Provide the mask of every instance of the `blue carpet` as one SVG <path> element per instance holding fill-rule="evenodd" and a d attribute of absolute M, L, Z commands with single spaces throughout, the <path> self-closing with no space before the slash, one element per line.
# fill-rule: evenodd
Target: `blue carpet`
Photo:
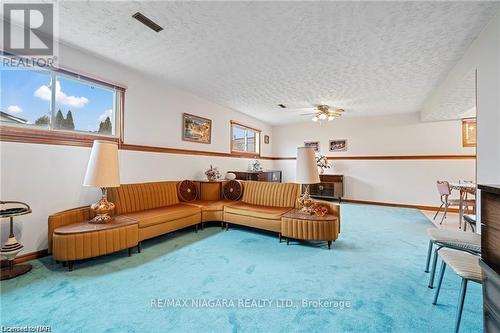
<path fill-rule="evenodd" d="M 27 275 L 1 283 L 1 326 L 50 325 L 54 332 L 369 332 L 453 332 L 460 281 L 452 271 L 447 270 L 438 306 L 431 305 L 435 290 L 427 289 L 428 275 L 423 272 L 428 241 L 425 230 L 432 224 L 417 210 L 346 204 L 342 206 L 342 233 L 329 252 L 323 243 L 279 243 L 276 236 L 248 229 L 234 228 L 226 232 L 215 226 L 196 233 L 185 230 L 144 242 L 144 251 L 129 258 L 125 252 L 76 263 L 74 272 L 68 272 L 49 257 L 32 262 L 34 269 Z M 482 325 L 482 299 L 480 285 L 471 283 L 467 294 L 460 332 L 480 332 Z M 160 299 L 157 306 L 151 306 L 155 299 Z M 320 304 L 316 300 L 328 300 Z"/>

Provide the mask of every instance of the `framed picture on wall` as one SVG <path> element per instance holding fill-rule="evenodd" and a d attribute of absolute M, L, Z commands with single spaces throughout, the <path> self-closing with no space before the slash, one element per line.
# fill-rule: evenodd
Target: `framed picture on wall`
<path fill-rule="evenodd" d="M 467 119 L 463 119 L 462 122 L 462 143 L 463 147 L 476 147 L 476 126 L 477 128 L 476 118 L 469 118 Z"/>
<path fill-rule="evenodd" d="M 320 148 L 319 145 L 319 141 L 306 141 L 305 143 L 304 141 L 304 146 L 307 147 L 312 147 L 315 152 L 319 152 Z"/>
<path fill-rule="evenodd" d="M 347 140 L 345 139 L 337 139 L 333 140 L 330 140 L 329 143 L 329 151 L 332 152 L 347 151 Z"/>
<path fill-rule="evenodd" d="M 182 140 L 187 141 L 209 144 L 211 143 L 211 137 L 212 121 L 209 119 L 185 113 L 183 113 L 183 121 L 182 136 Z"/>
<path fill-rule="evenodd" d="M 270 139 L 269 135 L 264 135 L 264 144 L 268 144 L 270 143 Z"/>

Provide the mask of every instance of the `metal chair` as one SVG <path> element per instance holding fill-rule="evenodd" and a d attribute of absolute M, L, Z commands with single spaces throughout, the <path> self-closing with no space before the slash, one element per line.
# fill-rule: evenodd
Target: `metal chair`
<path fill-rule="evenodd" d="M 448 208 L 451 206 L 459 206 L 460 204 L 460 199 L 450 199 L 451 191 L 451 189 L 448 181 L 437 181 L 437 188 L 440 195 L 441 204 L 436 213 L 433 219 L 434 221 L 443 207 L 444 205 L 444 213 L 441 219 L 440 224 L 442 224 L 444 220 L 445 220 L 447 216 Z"/>
<path fill-rule="evenodd" d="M 427 228 L 427 232 L 430 239 L 428 249 L 426 263 L 425 272 L 429 272 L 430 261 L 434 245 L 435 246 L 431 272 L 428 287 L 433 288 L 435 273 L 437 263 L 438 253 L 442 248 L 449 248 L 466 252 L 476 255 L 481 253 L 481 236 L 475 233 L 459 231 L 454 231 L 434 228 Z"/>
<path fill-rule="evenodd" d="M 472 232 L 475 232 L 476 222 L 476 215 L 468 214 L 467 214 L 463 216 L 464 222 L 465 220 L 464 227 L 464 231 L 468 230 L 467 229 L 467 224 L 469 224 L 471 228 Z"/>
<path fill-rule="evenodd" d="M 466 189 L 464 192 L 463 200 L 464 210 L 468 214 L 463 216 L 464 221 L 465 219 L 464 227 L 464 231 L 466 231 L 467 224 L 468 222 L 471 227 L 473 232 L 475 232 L 474 228 L 476 224 L 475 222 L 476 218 L 474 214 L 471 214 L 471 212 L 470 208 L 472 208 L 472 213 L 475 213 L 476 209 L 476 189 L 475 187 L 472 189 Z M 472 181 L 462 180 L 461 182 L 463 183 L 474 184 L 474 182 Z M 466 220 L 467 215 L 469 216 L 469 220 Z M 470 198 L 469 195 L 473 196 L 473 198 Z M 463 221 L 460 221 L 460 225 L 461 223 Z"/>
<path fill-rule="evenodd" d="M 445 270 L 448 264 L 462 280 L 456 317 L 455 322 L 455 333 L 459 332 L 460 325 L 468 282 L 471 281 L 482 284 L 482 276 L 481 269 L 479 265 L 479 257 L 465 252 L 449 249 L 442 249 L 439 253 L 442 259 L 442 263 L 439 276 L 437 289 L 436 290 L 434 300 L 432 304 L 436 306 L 439 295 Z"/>

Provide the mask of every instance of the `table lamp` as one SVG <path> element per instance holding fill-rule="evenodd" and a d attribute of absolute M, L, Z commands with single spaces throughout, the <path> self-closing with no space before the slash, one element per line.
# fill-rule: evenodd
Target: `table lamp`
<path fill-rule="evenodd" d="M 112 187 L 119 187 L 120 185 L 118 154 L 118 146 L 115 142 L 96 140 L 93 145 L 84 181 L 82 186 L 91 186 L 100 187 L 102 192 L 102 196 L 100 200 L 92 205 L 91 208 L 97 215 L 89 222 L 94 223 L 106 223 L 112 219 L 109 213 L 114 209 L 115 205 L 107 200 L 107 188 Z"/>
<path fill-rule="evenodd" d="M 302 184 L 304 185 L 304 192 L 300 198 L 299 197 L 299 202 L 302 206 L 302 212 L 309 214 L 312 212 L 310 207 L 312 203 L 309 192 L 309 185 L 312 184 L 320 183 L 319 175 L 315 158 L 315 153 L 312 147 L 297 147 L 296 172 L 296 176 L 295 183 Z"/>

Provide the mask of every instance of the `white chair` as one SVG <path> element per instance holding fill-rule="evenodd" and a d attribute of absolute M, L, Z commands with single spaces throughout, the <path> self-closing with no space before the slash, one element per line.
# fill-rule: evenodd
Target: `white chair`
<path fill-rule="evenodd" d="M 448 208 L 452 206 L 460 207 L 460 198 L 450 198 L 451 193 L 451 189 L 448 181 L 437 181 L 437 188 L 440 195 L 441 204 L 436 213 L 433 219 L 434 221 L 443 207 L 444 207 L 444 213 L 441 219 L 440 224 L 447 218 Z M 469 200 L 465 197 L 462 201 L 463 206 L 468 208 L 469 207 L 475 207 L 475 200 Z M 461 222 L 460 220 L 459 226 L 461 226 Z"/>

